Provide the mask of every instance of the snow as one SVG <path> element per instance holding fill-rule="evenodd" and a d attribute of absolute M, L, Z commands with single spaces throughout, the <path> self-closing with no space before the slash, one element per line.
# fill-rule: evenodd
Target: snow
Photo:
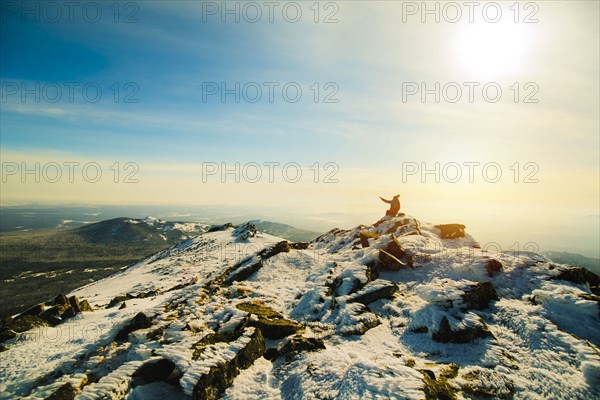
<path fill-rule="evenodd" d="M 196 383 L 211 366 L 230 360 L 247 344 L 254 328 L 246 328 L 236 340 L 206 345 L 196 361 L 191 348 L 209 333 L 235 331 L 248 316 L 235 305 L 249 302 L 264 305 L 305 326 L 302 334 L 322 339 L 326 349 L 308 351 L 270 361 L 261 357 L 240 373 L 222 397 L 228 399 L 397 398 L 424 399 L 423 369 L 438 374 L 452 362 L 461 367 L 457 376 L 449 379 L 450 385 L 460 390 L 457 398 L 472 398 L 471 390 L 524 399 L 588 399 L 600 397 L 600 320 L 598 305 L 588 286 L 553 279 L 558 274 L 554 265 L 534 255 L 493 254 L 504 268 L 491 278 L 485 267 L 491 255 L 470 236 L 458 239 L 440 239 L 434 226 L 407 216 L 383 221 L 378 227 L 364 226 L 347 231 L 333 230 L 303 250 L 293 250 L 263 260 L 263 266 L 246 280 L 216 287 L 210 283 L 219 276 L 225 281 L 233 266 L 245 260 L 257 261 L 259 251 L 283 240 L 260 232 L 240 241 L 233 228 L 199 235 L 125 269 L 112 276 L 77 289 L 70 294 L 89 301 L 95 311 L 83 313 L 56 327 L 36 328 L 4 343 L 8 349 L 0 353 L 0 398 L 45 398 L 66 382 L 81 388 L 78 398 L 169 399 L 189 399 Z M 389 229 L 396 226 L 395 234 L 405 251 L 413 256 L 417 268 L 397 271 L 382 271 L 373 282 L 367 266 L 390 241 Z M 148 359 L 170 359 L 183 374 L 177 385 L 155 382 L 132 387 L 132 374 Z M 493 337 L 481 338 L 469 343 L 441 343 L 432 340 L 432 334 L 445 316 L 454 331 L 486 325 Z M 466 310 L 462 298 L 466 289 L 480 282 L 492 282 L 500 298 L 483 310 Z M 400 289 L 390 298 L 377 300 L 367 305 L 349 301 L 358 294 L 383 287 L 393 281 Z M 114 335 L 141 311 L 152 321 L 152 327 L 131 333 L 127 341 L 113 342 Z M 356 235 L 363 230 L 380 233 L 380 238 L 370 238 L 370 247 L 361 248 Z M 105 308 L 114 297 L 130 295 L 126 308 Z M 269 340 L 267 346 L 276 348 L 279 341 Z M 363 334 L 356 334 L 357 328 L 365 328 Z M 148 217 L 146 223 L 157 222 Z"/>

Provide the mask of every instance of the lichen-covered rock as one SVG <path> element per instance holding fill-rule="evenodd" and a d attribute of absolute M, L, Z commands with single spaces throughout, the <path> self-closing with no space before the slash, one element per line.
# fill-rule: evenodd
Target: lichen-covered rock
<path fill-rule="evenodd" d="M 478 282 L 477 284 L 469 288 L 464 289 L 464 294 L 462 297 L 466 310 L 474 309 L 477 310 L 482 310 L 488 307 L 490 302 L 499 299 L 494 287 L 491 282 Z"/>
<path fill-rule="evenodd" d="M 426 370 L 420 370 L 423 374 L 423 378 L 425 397 L 426 400 L 454 400 L 458 398 L 457 396 L 458 388 L 448 382 L 448 376 L 441 375 L 437 378 L 432 371 Z"/>
<path fill-rule="evenodd" d="M 295 335 L 286 339 L 280 343 L 277 349 L 277 356 L 283 356 L 290 355 L 296 353 L 306 351 L 315 351 L 326 348 L 322 339 L 311 337 L 307 337 L 300 335 Z"/>
<path fill-rule="evenodd" d="M 360 242 L 362 247 L 365 248 L 370 246 L 369 241 L 369 239 L 377 239 L 381 236 L 378 233 L 369 231 L 360 231 L 359 236 Z"/>
<path fill-rule="evenodd" d="M 153 325 L 151 321 L 144 313 L 140 312 L 127 324 L 119 331 L 115 337 L 115 340 L 127 340 L 129 334 L 137 330 L 149 328 Z"/>
<path fill-rule="evenodd" d="M 263 336 L 270 339 L 279 339 L 295 333 L 303 327 L 299 323 L 284 318 L 282 314 L 267 306 L 251 303 L 243 303 L 236 305 L 236 308 L 254 315 L 256 317 L 248 321 L 248 325 L 256 327 L 260 330 Z"/>
<path fill-rule="evenodd" d="M 512 399 L 514 395 L 514 383 L 505 375 L 493 370 L 479 367 L 472 367 L 469 371 L 461 375 L 457 382 L 463 391 L 476 396 L 488 398 L 508 399 Z"/>
<path fill-rule="evenodd" d="M 302 325 L 290 320 L 282 318 L 277 318 L 269 319 L 271 318 L 258 317 L 258 320 L 250 320 L 249 324 L 258 328 L 266 339 L 280 339 L 295 333 L 299 331 L 302 327 Z"/>
<path fill-rule="evenodd" d="M 283 318 L 283 315 L 275 310 L 267 306 L 261 304 L 249 303 L 241 303 L 236 305 L 238 309 L 255 315 L 260 316 L 267 318 Z"/>

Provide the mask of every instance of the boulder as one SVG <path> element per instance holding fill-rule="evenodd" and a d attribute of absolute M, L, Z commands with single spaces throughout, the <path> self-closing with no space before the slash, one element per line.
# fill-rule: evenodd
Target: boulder
<path fill-rule="evenodd" d="M 432 340 L 444 343 L 471 343 L 480 338 L 494 337 L 483 320 L 480 320 L 479 323 L 468 326 L 458 330 L 452 330 L 448 319 L 445 315 L 441 321 L 438 330 L 432 333 Z"/>
<path fill-rule="evenodd" d="M 65 310 L 64 306 L 59 305 L 55 305 L 55 306 L 48 308 L 38 316 L 48 322 L 50 325 L 55 326 L 62 322 L 61 315 Z"/>
<path fill-rule="evenodd" d="M 54 305 L 59 305 L 66 306 L 68 305 L 68 301 L 67 297 L 63 294 L 58 294 L 55 298 L 53 302 Z"/>
<path fill-rule="evenodd" d="M 129 299 L 131 298 L 128 296 L 116 296 L 116 297 L 112 299 L 106 307 L 106 308 L 110 308 L 116 306 L 116 305 Z"/>
<path fill-rule="evenodd" d="M 127 340 L 129 334 L 137 330 L 149 328 L 153 325 L 151 321 L 144 313 L 140 312 L 127 324 L 119 331 L 115 337 L 115 341 L 116 340 L 122 341 Z"/>
<path fill-rule="evenodd" d="M 393 256 L 404 264 L 412 268 L 413 266 L 413 261 L 412 257 L 407 252 L 403 250 L 402 246 L 396 237 L 393 233 L 391 236 L 391 240 L 386 247 L 385 251 Z"/>
<path fill-rule="evenodd" d="M 72 296 L 68 298 L 68 299 L 70 307 L 74 309 L 75 313 L 77 313 L 81 312 L 81 308 L 80 303 L 77 297 L 76 296 Z"/>
<path fill-rule="evenodd" d="M 440 230 L 440 238 L 445 239 L 454 239 L 458 238 L 465 237 L 464 228 L 465 230 L 465 225 L 459 224 L 443 224 L 434 226 Z"/>
<path fill-rule="evenodd" d="M 378 233 L 369 231 L 361 231 L 359 234 L 360 243 L 363 248 L 369 247 L 369 239 L 377 239 L 381 236 Z"/>
<path fill-rule="evenodd" d="M 263 260 L 265 260 L 278 254 L 284 252 L 289 252 L 291 248 L 289 242 L 284 240 L 279 242 L 274 245 L 261 250 L 258 254 Z"/>
<path fill-rule="evenodd" d="M 182 375 L 181 371 L 176 366 L 172 361 L 164 358 L 161 358 L 148 361 L 143 364 L 136 370 L 132 376 L 131 386 L 133 387 L 160 381 L 171 383 L 176 383 Z"/>
<path fill-rule="evenodd" d="M 270 339 L 280 339 L 298 332 L 303 327 L 296 322 L 282 318 L 277 318 L 269 319 L 271 318 L 258 317 L 258 321 L 251 320 L 249 324 L 258 328 L 264 337 Z"/>
<path fill-rule="evenodd" d="M 479 310 L 483 310 L 489 306 L 490 301 L 497 300 L 499 299 L 494 287 L 491 282 L 479 282 L 470 288 L 464 290 L 465 293 L 462 297 L 463 301 L 465 305 L 464 309 L 468 310 L 472 309 Z"/>
<path fill-rule="evenodd" d="M 357 302 L 366 305 L 380 299 L 392 297 L 395 292 L 398 291 L 398 286 L 393 282 L 381 279 L 371 282 L 358 292 L 347 300 L 348 303 Z"/>
<path fill-rule="evenodd" d="M 379 251 L 379 256 L 380 268 L 387 270 L 394 271 L 399 271 L 397 270 L 408 268 L 408 266 L 391 254 L 381 248 Z"/>
<path fill-rule="evenodd" d="M 291 320 L 285 319 L 282 314 L 267 306 L 251 303 L 242 303 L 235 306 L 241 310 L 247 312 L 256 316 L 256 318 L 248 320 L 248 324 L 251 326 L 257 327 L 265 338 L 274 339 L 279 339 L 295 333 L 303 327 L 300 324 Z"/>
<path fill-rule="evenodd" d="M 326 348 L 322 339 L 311 337 L 305 337 L 301 335 L 294 335 L 285 340 L 278 346 L 277 351 L 277 356 L 285 356 L 305 351 L 315 351 Z"/>
<path fill-rule="evenodd" d="M 267 318 L 283 318 L 283 315 L 270 307 L 259 304 L 251 303 L 241 303 L 236 305 L 236 309 L 237 308 L 242 311 L 248 312 L 248 313 Z"/>
<path fill-rule="evenodd" d="M 498 260 L 491 258 L 493 259 L 488 259 L 486 262 L 486 270 L 488 274 L 489 278 L 494 276 L 503 269 L 503 264 L 499 261 Z"/>
<path fill-rule="evenodd" d="M 21 316 L 39 316 L 45 309 L 45 305 L 42 303 L 33 306 L 28 309 L 17 316 L 17 318 Z"/>

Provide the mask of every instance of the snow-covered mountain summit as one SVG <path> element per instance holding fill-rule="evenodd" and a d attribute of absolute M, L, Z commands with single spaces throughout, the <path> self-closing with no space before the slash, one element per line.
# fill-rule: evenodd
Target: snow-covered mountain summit
<path fill-rule="evenodd" d="M 537 257 L 489 253 L 458 224 L 435 226 L 406 216 L 382 219 L 375 224 L 348 230 L 333 230 L 308 243 L 294 243 L 257 231 L 253 223 L 220 226 L 153 256 L 121 272 L 29 310 L 2 324 L 3 349 L 0 353 L 0 398 L 157 399 L 212 398 L 251 399 L 480 398 L 545 398 L 588 399 L 600 397 L 600 346 L 599 277 L 584 269 L 553 264 Z"/>

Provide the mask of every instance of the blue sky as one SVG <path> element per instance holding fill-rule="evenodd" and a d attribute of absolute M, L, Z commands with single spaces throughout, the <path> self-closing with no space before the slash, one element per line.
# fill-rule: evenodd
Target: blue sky
<path fill-rule="evenodd" d="M 87 22 L 78 8 L 71 22 L 64 2 L 53 2 L 61 7 L 62 17 L 52 23 L 42 10 L 38 21 L 18 7 L 43 8 L 44 2 L 3 2 L 0 42 L 1 116 L 0 120 L 2 161 L 20 163 L 76 161 L 100 163 L 107 174 L 112 163 L 137 162 L 140 182 L 134 186 L 84 182 L 49 184 L 7 179 L 0 194 L 3 204 L 29 201 L 148 204 L 223 204 L 232 206 L 241 201 L 265 214 L 274 205 L 292 208 L 291 214 L 340 213 L 355 215 L 353 222 L 370 222 L 382 213 L 376 195 L 402 192 L 405 207 L 427 220 L 450 218 L 467 222 L 487 235 L 503 218 L 501 210 L 510 210 L 527 224 L 524 235 L 547 230 L 545 223 L 559 213 L 563 220 L 553 228 L 557 233 L 577 217 L 598 214 L 599 114 L 599 31 L 597 2 L 537 2 L 535 11 L 521 2 L 517 23 L 505 2 L 501 21 L 492 24 L 476 12 L 474 21 L 421 20 L 421 15 L 406 15 L 401 2 L 319 2 L 319 23 L 314 22 L 313 2 L 299 2 L 303 14 L 298 23 L 288 23 L 280 10 L 290 2 L 280 2 L 271 24 L 260 1 L 263 17 L 255 23 L 233 21 L 233 16 L 203 15 L 207 2 L 117 2 L 120 13 L 115 23 L 113 3 L 104 3 L 98 22 Z M 334 162 L 339 168 L 337 184 L 323 185 L 304 180 L 298 184 L 200 181 L 201 163 L 298 162 L 309 177 L 312 163 Z M 436 163 L 493 162 L 502 167 L 503 180 L 493 185 L 480 178 L 455 184 L 419 179 L 404 182 L 400 177 L 407 161 L 430 167 Z M 465 93 L 457 103 L 413 96 L 404 103 L 403 88 L 408 81 L 428 86 L 450 83 L 478 82 L 476 99 L 469 103 Z M 213 96 L 203 103 L 202 88 L 209 82 L 232 86 L 256 81 L 263 90 L 262 100 L 254 103 Z M 8 88 L 54 84 L 64 89 L 57 103 L 13 94 Z M 304 90 L 298 103 L 285 102 L 279 89 L 292 81 Z M 492 81 L 504 91 L 497 104 L 483 100 L 480 87 Z M 88 83 L 101 87 L 103 96 L 95 103 L 85 101 L 80 89 Z M 538 184 L 522 184 L 525 163 L 538 165 Z M 278 83 L 274 103 L 269 103 L 264 82 Z M 74 101 L 69 101 L 64 82 L 77 83 Z M 581 235 L 591 242 L 599 236 L 595 224 Z M 513 163 L 520 163 L 520 183 L 511 181 Z M 336 104 L 321 101 L 333 90 L 325 84 L 334 84 Z M 313 102 L 313 83 L 320 85 L 319 102 Z M 122 102 L 134 87 L 136 103 Z M 536 104 L 522 101 L 535 88 Z M 333 11 L 336 23 L 323 23 L 323 18 Z M 116 82 L 119 88 L 119 102 L 112 99 Z M 515 81 L 520 92 L 517 103 L 513 98 Z M 524 23 L 525 16 L 532 14 L 538 22 Z M 244 2 L 228 2 L 230 7 L 244 7 Z M 122 21 L 131 13 L 134 23 Z"/>

